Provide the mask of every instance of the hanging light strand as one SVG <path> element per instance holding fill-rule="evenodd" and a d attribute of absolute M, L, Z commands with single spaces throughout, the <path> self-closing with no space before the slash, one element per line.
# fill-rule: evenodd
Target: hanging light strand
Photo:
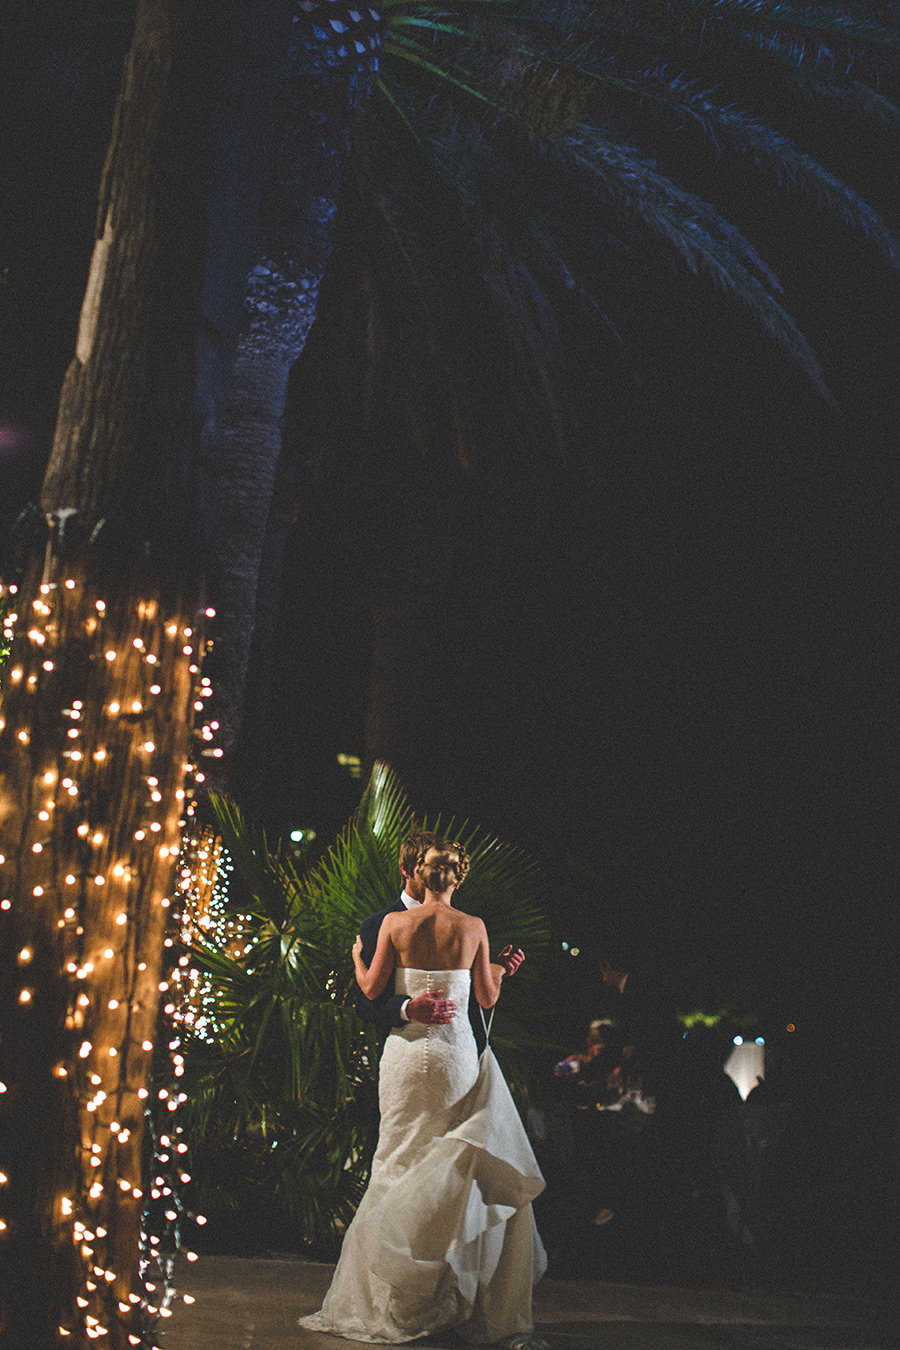
<path fill-rule="evenodd" d="M 2 1029 L 5 1043 L 28 1044 L 30 1018 L 41 1017 L 48 986 L 39 977 L 56 967 L 68 990 L 65 1020 L 43 1097 L 75 1098 L 82 1125 L 79 1163 L 55 1201 L 52 1222 L 56 1244 L 71 1245 L 81 1284 L 71 1314 L 59 1328 L 60 1338 L 104 1339 L 114 1320 L 127 1327 L 129 1345 L 152 1347 L 160 1317 L 170 1316 L 172 1261 L 165 1266 L 166 1286 L 160 1291 L 144 1252 L 163 1246 L 148 1230 L 147 1186 L 141 1175 L 140 1139 L 148 1107 L 156 1003 L 162 993 L 167 1018 L 175 1009 L 165 998 L 173 971 L 155 987 L 147 958 L 173 907 L 168 895 L 157 898 L 180 850 L 180 834 L 193 812 L 193 784 L 182 753 L 173 752 L 173 707 L 207 698 L 210 683 L 200 677 L 203 614 L 193 624 L 161 619 L 156 600 L 141 600 L 126 623 L 101 596 L 87 596 L 76 576 L 43 582 L 30 606 L 20 602 L 16 586 L 0 587 L 4 642 L 9 644 L 0 732 L 16 717 L 14 769 L 33 783 L 27 813 L 3 811 L 4 830 L 17 823 L 18 837 L 0 838 L 0 945 L 14 951 L 18 982 L 16 1021 Z M 142 1235 L 141 1257 L 136 1264 L 116 1242 L 113 1214 L 132 1207 Z M 17 1239 L 17 1217 L 3 1202 L 15 1189 L 14 1164 L 0 1157 L 0 1241 Z M 0 1082 L 0 1096 L 16 1097 L 18 1084 Z M 183 1166 L 185 1149 L 177 1139 L 171 1151 Z M 168 1075 L 177 1078 L 178 1063 L 169 1058 Z M 178 1215 L 178 1200 L 167 1207 Z"/>

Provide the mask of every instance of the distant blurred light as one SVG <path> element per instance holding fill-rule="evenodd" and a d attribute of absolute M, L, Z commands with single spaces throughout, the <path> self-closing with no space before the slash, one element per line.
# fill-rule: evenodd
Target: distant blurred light
<path fill-rule="evenodd" d="M 733 1038 L 733 1045 L 739 1046 L 743 1044 L 743 1037 L 738 1035 Z"/>
<path fill-rule="evenodd" d="M 567 942 L 563 941 L 561 944 L 562 950 L 567 951 L 569 950 L 569 945 Z"/>
<path fill-rule="evenodd" d="M 765 1078 L 765 1052 L 764 1047 L 751 1041 L 739 1041 L 735 1037 L 736 1044 L 724 1066 L 725 1071 L 735 1084 L 744 1100 L 755 1087 Z"/>
<path fill-rule="evenodd" d="M 580 953 L 580 949 L 576 947 L 572 947 L 570 950 L 570 956 L 577 957 Z"/>
<path fill-rule="evenodd" d="M 757 1037 L 755 1040 L 755 1044 L 762 1046 L 766 1045 L 763 1037 Z"/>
<path fill-rule="evenodd" d="M 36 447 L 38 438 L 34 429 L 27 426 L 8 423 L 4 424 L 0 423 L 0 456 L 7 457 L 11 459 L 18 455 L 32 452 Z"/>

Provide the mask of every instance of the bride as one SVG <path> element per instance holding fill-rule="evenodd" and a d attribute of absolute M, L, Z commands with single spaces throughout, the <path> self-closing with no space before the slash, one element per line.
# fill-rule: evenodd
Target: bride
<path fill-rule="evenodd" d="M 304 1327 L 361 1341 L 396 1344 L 452 1327 L 469 1342 L 487 1343 L 506 1338 L 524 1344 L 530 1331 L 532 1287 L 547 1265 L 530 1204 L 545 1186 L 514 1103 L 490 1047 L 479 1059 L 469 1020 L 462 1011 L 444 1026 L 409 1022 L 391 1029 L 379 1069 L 380 1132 L 369 1185 L 345 1237 L 338 1266 L 321 1311 L 300 1320 Z M 482 1009 L 496 1004 L 504 974 L 512 974 L 525 957 L 507 948 L 492 965 L 484 922 L 453 909 L 452 896 L 469 871 L 466 851 L 457 843 L 439 840 L 420 857 L 419 874 L 426 886 L 424 903 L 412 910 L 385 915 L 371 967 L 363 964 L 359 937 L 352 950 L 358 983 L 368 998 L 377 997 L 393 974 L 396 992 L 412 997 L 441 988 L 459 1010 L 468 1007 L 470 980 Z"/>

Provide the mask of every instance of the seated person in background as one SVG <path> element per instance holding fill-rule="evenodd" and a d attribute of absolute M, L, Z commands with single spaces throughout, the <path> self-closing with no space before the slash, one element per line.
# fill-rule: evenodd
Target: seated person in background
<path fill-rule="evenodd" d="M 623 1089 L 622 1038 L 610 1019 L 596 1019 L 590 1023 L 584 1052 L 576 1052 L 556 1064 L 554 1071 L 555 1077 L 571 1079 L 577 1106 L 583 1109 L 608 1103 L 618 1099 Z"/>

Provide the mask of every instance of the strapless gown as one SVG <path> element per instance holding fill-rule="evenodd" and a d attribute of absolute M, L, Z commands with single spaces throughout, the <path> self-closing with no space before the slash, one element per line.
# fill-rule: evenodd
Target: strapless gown
<path fill-rule="evenodd" d="M 390 1031 L 381 1061 L 379 1079 L 381 1126 L 369 1185 L 345 1236 L 338 1266 L 321 1311 L 300 1320 L 303 1327 L 361 1341 L 397 1344 L 452 1327 L 470 1342 L 487 1343 L 532 1329 L 532 1287 L 546 1269 L 546 1257 L 534 1223 L 531 1202 L 544 1189 L 544 1181 L 505 1080 L 489 1047 L 479 1060 L 468 1016 L 469 970 L 433 971 L 398 968 L 395 972 L 395 991 L 412 996 L 442 989 L 461 1011 L 446 1027 L 407 1023 Z"/>

